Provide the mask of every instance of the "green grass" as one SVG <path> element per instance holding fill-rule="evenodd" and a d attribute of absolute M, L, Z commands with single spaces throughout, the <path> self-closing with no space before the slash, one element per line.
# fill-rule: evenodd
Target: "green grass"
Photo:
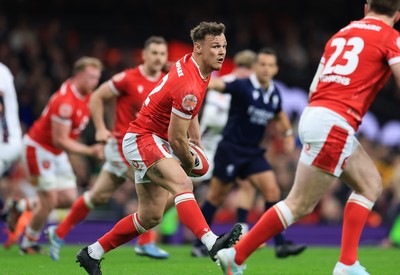
<path fill-rule="evenodd" d="M 208 258 L 191 258 L 189 246 L 162 246 L 172 254 L 169 260 L 157 260 L 136 256 L 133 252 L 133 246 L 123 246 L 105 255 L 105 259 L 102 263 L 102 270 L 105 275 L 133 274 L 148 275 L 152 274 L 157 275 L 164 274 L 168 275 L 183 274 L 222 274 L 218 267 Z M 244 274 L 285 274 L 289 275 L 298 274 L 308 275 L 313 274 L 332 274 L 333 267 L 339 255 L 339 248 L 309 247 L 302 255 L 285 259 L 279 259 L 275 258 L 272 247 L 257 250 L 246 262 L 247 268 Z M 85 274 L 84 270 L 75 263 L 75 255 L 82 246 L 69 246 L 63 246 L 60 262 L 53 262 L 49 257 L 41 255 L 24 256 L 18 255 L 18 249 L 14 247 L 8 251 L 0 248 L 0 275 L 15 275 L 19 274 L 28 275 L 49 274 L 53 275 L 76 274 Z M 384 249 L 376 247 L 362 247 L 359 251 L 359 260 L 372 275 L 393 275 L 400 274 L 400 249 Z"/>

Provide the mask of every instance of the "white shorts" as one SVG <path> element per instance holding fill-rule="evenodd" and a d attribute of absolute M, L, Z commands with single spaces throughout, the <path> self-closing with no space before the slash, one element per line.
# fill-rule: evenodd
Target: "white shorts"
<path fill-rule="evenodd" d="M 54 190 L 62 190 L 76 187 L 76 177 L 74 174 L 68 155 L 64 152 L 58 155 L 52 153 L 46 150 L 41 146 L 30 138 L 29 136 L 25 135 L 23 139 L 24 149 L 22 153 L 22 159 L 31 177 L 38 178 L 37 182 L 33 181 L 32 184 L 37 188 L 35 189 L 45 191 Z"/>
<path fill-rule="evenodd" d="M 126 177 L 125 174 L 128 170 L 130 168 L 128 163 L 123 156 L 117 140 L 114 138 L 109 138 L 104 148 L 105 158 L 105 162 L 103 166 L 104 170 L 119 177 Z"/>
<path fill-rule="evenodd" d="M 22 149 L 22 142 L 23 141 L 19 140 L 17 141 L 6 143 L 0 143 L 0 177 L 4 174 L 21 155 Z"/>
<path fill-rule="evenodd" d="M 126 159 L 129 163 L 133 167 L 135 175 L 135 184 L 151 182 L 146 176 L 147 170 L 154 164 L 160 160 L 166 158 L 174 158 L 172 153 L 173 151 L 169 143 L 168 142 L 153 134 L 139 135 L 132 133 L 126 133 L 126 134 L 123 140 L 122 148 L 124 155 Z"/>
<path fill-rule="evenodd" d="M 307 107 L 302 114 L 299 123 L 299 136 L 303 146 L 300 159 L 305 164 L 316 167 L 337 177 L 339 177 L 342 173 L 348 157 L 352 155 L 359 143 L 355 137 L 355 132 L 351 125 L 340 115 L 324 107 Z"/>

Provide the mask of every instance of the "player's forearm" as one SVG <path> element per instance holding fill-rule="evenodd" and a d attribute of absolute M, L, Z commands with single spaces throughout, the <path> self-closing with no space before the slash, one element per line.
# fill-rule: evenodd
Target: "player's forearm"
<path fill-rule="evenodd" d="M 208 89 L 215 90 L 219 92 L 223 92 L 225 88 L 225 82 L 220 78 L 212 78 L 209 83 L 208 85 Z"/>
<path fill-rule="evenodd" d="M 95 94 L 91 97 L 89 104 L 89 107 L 92 117 L 93 122 L 96 130 L 99 130 L 106 129 L 106 127 L 104 119 L 104 103 L 102 99 Z"/>
<path fill-rule="evenodd" d="M 91 147 L 87 145 L 81 143 L 73 139 L 69 138 L 63 138 L 65 139 L 57 140 L 53 141 L 54 145 L 59 148 L 67 152 L 67 153 L 91 156 L 93 153 Z"/>
<path fill-rule="evenodd" d="M 173 138 L 169 140 L 169 141 L 174 153 L 178 158 L 180 160 L 185 171 L 190 172 L 194 165 L 194 160 L 189 150 L 189 146 L 188 141 L 186 137 L 182 137 L 180 138 Z"/>
<path fill-rule="evenodd" d="M 190 124 L 189 127 L 188 131 L 189 137 L 192 141 L 196 141 L 197 144 L 200 145 L 200 126 L 197 114 L 196 117 L 192 119 Z"/>

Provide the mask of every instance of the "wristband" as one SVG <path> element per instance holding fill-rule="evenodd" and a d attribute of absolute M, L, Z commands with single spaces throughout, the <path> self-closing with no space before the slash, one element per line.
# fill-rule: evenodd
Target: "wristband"
<path fill-rule="evenodd" d="M 294 134 L 293 129 L 291 128 L 287 130 L 284 132 L 284 137 L 288 137 Z"/>

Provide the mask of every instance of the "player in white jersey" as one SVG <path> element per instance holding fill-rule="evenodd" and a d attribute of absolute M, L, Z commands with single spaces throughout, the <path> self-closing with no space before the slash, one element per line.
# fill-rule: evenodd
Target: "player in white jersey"
<path fill-rule="evenodd" d="M 222 131 L 227 121 L 231 98 L 231 94 L 224 94 L 220 92 L 212 90 L 209 90 L 207 93 L 200 123 L 202 143 L 205 152 L 210 162 L 210 167 L 206 175 L 202 176 L 199 180 L 206 181 L 211 179 L 214 165 L 213 161 L 218 144 L 222 138 Z M 250 50 L 244 50 L 237 53 L 234 58 L 234 62 L 236 67 L 231 73 L 222 77 L 227 82 L 233 81 L 234 79 L 247 77 L 251 74 L 252 70 L 251 68 L 256 58 L 256 54 Z"/>
<path fill-rule="evenodd" d="M 12 74 L 8 67 L 2 63 L 0 63 L 0 153 L 0 176 L 2 176 L 19 157 L 22 149 L 22 135 L 19 118 L 17 97 L 14 85 L 14 79 Z"/>

